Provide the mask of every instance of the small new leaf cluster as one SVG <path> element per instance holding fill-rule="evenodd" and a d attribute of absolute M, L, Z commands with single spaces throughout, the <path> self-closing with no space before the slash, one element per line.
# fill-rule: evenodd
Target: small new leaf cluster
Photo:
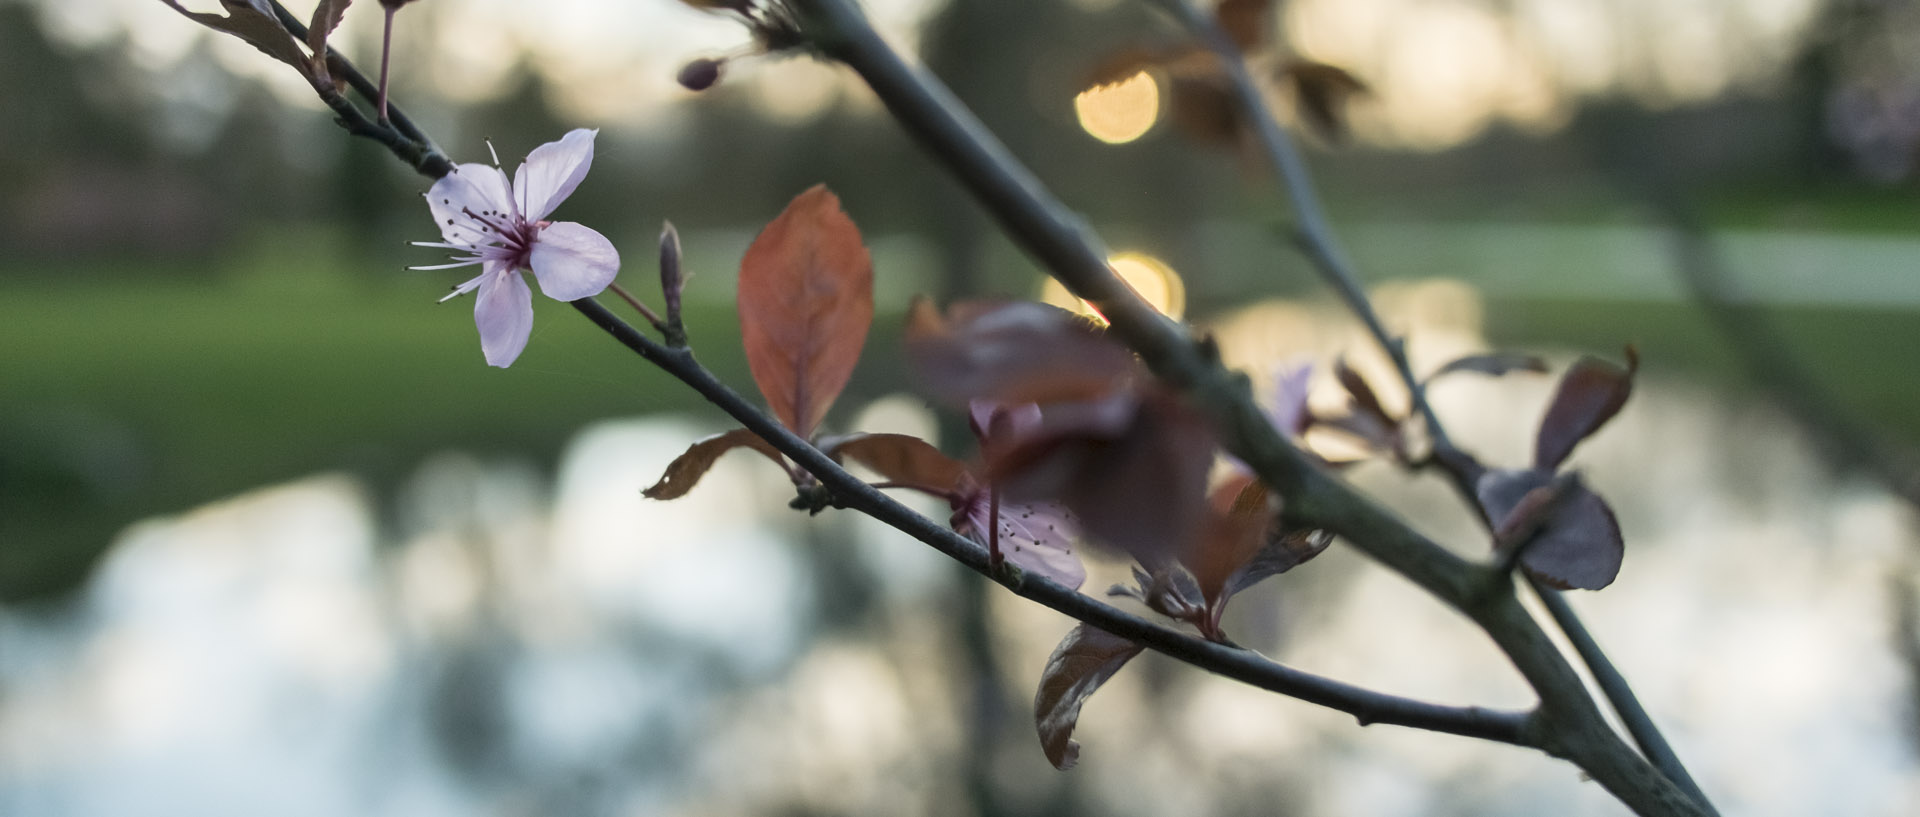
<path fill-rule="evenodd" d="M 820 425 L 855 369 L 873 318 L 872 264 L 857 227 L 823 185 L 800 194 L 751 244 L 741 264 L 737 305 L 749 368 L 772 414 L 788 429 L 837 462 L 858 464 L 880 476 L 879 487 L 915 490 L 947 501 L 953 512 L 950 526 L 985 545 L 996 568 L 1005 560 L 1022 569 L 1077 589 L 1086 573 L 1071 551 L 1078 529 L 1070 513 L 1049 502 L 1004 502 L 986 472 L 948 456 L 923 439 L 901 434 L 821 434 Z M 794 507 L 816 513 L 837 502 L 811 475 L 792 465 L 765 440 L 742 428 L 698 441 L 669 465 L 660 481 L 643 493 L 661 500 L 683 497 L 723 454 L 736 448 L 752 447 L 782 467 L 797 489 Z M 663 278 L 672 294 L 679 283 L 677 237 L 663 236 Z M 986 448 L 992 418 L 978 419 L 975 428 Z M 676 293 L 669 296 L 668 332 L 677 324 Z"/>

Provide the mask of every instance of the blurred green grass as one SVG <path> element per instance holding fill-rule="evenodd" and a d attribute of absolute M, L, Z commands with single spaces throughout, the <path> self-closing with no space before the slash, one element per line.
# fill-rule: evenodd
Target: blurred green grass
<path fill-rule="evenodd" d="M 436 306 L 444 281 L 415 273 L 377 278 L 342 273 L 339 257 L 290 253 L 273 260 L 237 257 L 208 270 L 77 269 L 60 278 L 11 276 L 0 282 L 0 433 L 0 598 L 38 597 L 68 584 L 118 528 L 144 515 L 177 510 L 259 485 L 338 468 L 390 483 L 434 450 L 463 449 L 494 457 L 523 457 L 544 465 L 579 426 L 606 417 L 694 409 L 701 399 L 615 344 L 563 304 L 537 298 L 534 337 L 522 359 L 505 371 L 483 365 L 468 298 Z M 730 377 L 744 372 L 737 341 L 722 338 L 701 347 L 701 358 Z M 692 316 L 695 326 L 733 326 L 724 308 L 712 305 Z"/>
<path fill-rule="evenodd" d="M 571 435 L 593 420 L 661 412 L 694 413 L 721 420 L 700 398 L 618 346 L 563 304 L 537 298 L 534 337 L 522 359 L 505 371 L 483 365 L 468 300 L 434 304 L 458 273 L 363 274 L 349 255 L 329 246 L 305 246 L 294 237 L 200 266 L 77 265 L 60 273 L 0 274 L 0 580 L 0 600 L 45 597 L 71 587 L 121 528 L 145 516 L 177 511 L 259 486 L 322 471 L 349 470 L 385 493 L 434 451 L 460 450 L 548 467 Z M 1650 370 L 1699 379 L 1739 394 L 1752 394 L 1740 366 L 1693 306 L 1675 301 L 1494 299 L 1487 303 L 1488 334 L 1498 347 L 1520 349 L 1571 348 L 1615 355 L 1625 342 L 1637 343 Z M 1920 344 L 1920 322 L 1910 310 L 1797 306 L 1775 311 L 1799 351 L 1846 407 L 1908 441 L 1920 441 L 1920 381 L 1904 373 Z M 729 303 L 693 300 L 688 317 L 700 359 L 738 389 L 752 392 Z M 904 385 L 892 316 L 881 315 L 841 412 Z M 635 269 L 626 280 L 637 294 L 654 291 L 651 276 Z"/>

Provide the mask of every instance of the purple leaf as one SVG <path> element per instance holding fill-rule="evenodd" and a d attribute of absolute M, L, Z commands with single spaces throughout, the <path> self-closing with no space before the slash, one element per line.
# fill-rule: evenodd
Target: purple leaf
<path fill-rule="evenodd" d="M 1049 658 L 1037 690 L 1034 704 L 1036 725 L 1044 753 L 1057 769 L 1066 770 L 1076 763 L 1080 747 L 1072 737 L 1082 705 L 1103 684 L 1129 660 L 1143 651 L 1140 645 L 1082 623 L 1071 630 Z"/>
<path fill-rule="evenodd" d="M 1281 532 L 1275 536 L 1227 580 L 1224 594 L 1229 598 L 1269 577 L 1286 572 L 1324 552 L 1332 542 L 1332 535 L 1323 531 L 1295 530 Z"/>
<path fill-rule="evenodd" d="M 1615 580 L 1623 560 L 1624 546 L 1617 521 L 1603 499 L 1577 482 L 1568 485 L 1547 519 L 1524 546 L 1519 565 L 1530 574 L 1548 584 L 1563 589 L 1599 590 Z M 1538 469 L 1497 469 L 1486 472 L 1476 489 L 1482 505 L 1496 529 L 1507 528 L 1517 513 L 1524 513 L 1529 494 L 1554 482 L 1553 473 Z"/>
<path fill-rule="evenodd" d="M 1578 443 L 1597 431 L 1623 407 L 1631 393 L 1633 377 L 1638 367 L 1637 353 L 1631 346 L 1626 349 L 1627 364 L 1625 368 L 1597 358 L 1583 356 L 1565 373 L 1541 423 L 1537 437 L 1534 467 L 1550 471 L 1557 469 Z"/>

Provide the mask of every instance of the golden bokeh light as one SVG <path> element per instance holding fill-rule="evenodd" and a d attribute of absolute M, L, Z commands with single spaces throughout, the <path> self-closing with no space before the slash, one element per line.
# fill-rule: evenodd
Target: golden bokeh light
<path fill-rule="evenodd" d="M 1151 129 L 1160 117 L 1161 97 L 1158 83 L 1149 71 L 1142 70 L 1118 82 L 1088 88 L 1076 96 L 1074 105 L 1079 122 L 1085 131 L 1097 139 L 1110 144 L 1121 144 L 1137 140 Z"/>
<path fill-rule="evenodd" d="M 1183 282 L 1179 274 L 1158 258 L 1143 253 L 1125 252 L 1109 257 L 1110 267 L 1154 309 L 1174 319 L 1181 319 L 1184 314 L 1186 295 Z M 1043 302 L 1085 315 L 1103 323 L 1105 319 L 1092 305 L 1074 296 L 1056 280 L 1049 278 L 1044 283 L 1040 298 Z"/>

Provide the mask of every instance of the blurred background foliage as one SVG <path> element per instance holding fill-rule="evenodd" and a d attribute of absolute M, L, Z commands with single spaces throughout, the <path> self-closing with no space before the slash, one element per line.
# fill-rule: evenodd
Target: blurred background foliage
<path fill-rule="evenodd" d="M 433 238 L 415 197 L 425 186 L 370 143 L 342 138 L 289 72 L 144 0 L 0 3 L 0 85 L 12 110 L 0 123 L 0 338 L 8 352 L 0 386 L 0 598 L 33 598 L 69 588 L 120 524 L 267 481 L 334 467 L 379 478 L 447 445 L 545 458 L 569 430 L 594 417 L 690 406 L 688 397 L 556 314 L 542 321 L 528 362 L 504 374 L 471 367 L 463 307 L 425 307 L 444 279 L 401 269 L 435 259 L 402 241 Z M 1637 341 L 1652 365 L 1725 372 L 1726 356 L 1673 287 L 1631 180 L 1650 174 L 1701 203 L 1712 224 L 1758 238 L 1837 233 L 1862 239 L 1754 283 L 1850 406 L 1914 439 L 1920 392 L 1881 364 L 1890 349 L 1913 349 L 1911 276 L 1885 266 L 1870 237 L 1911 238 L 1920 212 L 1909 192 L 1920 131 L 1920 16 L 1908 4 L 1867 0 L 1297 1 L 1271 20 L 1279 51 L 1345 66 L 1372 88 L 1351 105 L 1352 137 L 1318 155 L 1324 187 L 1371 277 L 1451 276 L 1481 285 L 1495 342 L 1611 348 Z M 486 137 L 510 158 L 578 124 L 604 128 L 594 176 L 568 204 L 567 217 L 596 225 L 627 249 L 629 285 L 649 275 L 647 239 L 667 217 L 688 233 L 706 357 L 738 375 L 725 296 L 740 246 L 795 191 L 824 180 L 840 193 L 882 254 L 882 310 L 915 291 L 1031 293 L 1038 276 L 906 142 L 847 75 L 807 60 L 734 59 L 721 86 L 697 96 L 671 83 L 676 64 L 743 46 L 732 27 L 669 2 L 516 4 L 466 0 L 409 7 L 398 30 L 396 95 L 458 159 L 481 160 Z M 1076 124 L 1074 102 L 1103 60 L 1122 50 L 1174 40 L 1137 2 L 872 2 L 875 12 L 1116 246 L 1162 256 L 1183 276 L 1195 315 L 1208 316 L 1257 294 L 1311 294 L 1313 278 L 1286 246 L 1282 205 L 1259 160 L 1232 139 L 1192 139 L 1196 115 L 1164 74 L 1142 139 L 1106 146 Z M 338 42 L 369 54 L 379 15 L 358 13 Z M 860 378 L 879 394 L 900 376 L 875 359 Z"/>
<path fill-rule="evenodd" d="M 454 278 L 403 268 L 440 259 L 404 242 L 436 238 L 417 196 L 427 187 L 372 143 L 343 136 L 290 72 L 236 42 L 203 32 L 153 0 L 0 0 L 0 376 L 0 603 L 56 611 L 128 524 L 322 471 L 350 474 L 366 485 L 381 526 L 406 530 L 408 485 L 430 456 L 457 450 L 554 480 L 564 444 L 595 420 L 663 412 L 713 418 L 694 395 L 623 353 L 558 304 L 541 302 L 530 351 L 506 372 L 482 366 L 467 304 L 432 305 Z M 1716 232 L 1743 290 L 1773 318 L 1845 409 L 1904 443 L 1920 443 L 1920 382 L 1910 371 L 1919 343 L 1920 6 L 1880 0 L 1291 0 L 1270 20 L 1274 54 L 1338 64 L 1369 86 L 1348 110 L 1349 134 L 1316 140 L 1313 159 L 1338 224 L 1371 284 L 1445 278 L 1495 347 L 1614 351 L 1635 342 L 1652 376 L 1703 384 L 1736 401 L 1760 399 L 1679 283 L 1656 196 L 1687 201 Z M 684 61 L 739 51 L 743 33 L 673 2 L 435 0 L 405 9 L 396 40 L 395 96 L 457 160 L 482 161 L 489 138 L 507 163 L 576 125 L 601 128 L 594 171 L 559 215 L 603 230 L 624 250 L 627 287 L 653 292 L 653 240 L 664 218 L 681 228 L 692 272 L 688 321 L 703 361 L 739 387 L 748 383 L 731 308 L 732 276 L 746 242 L 793 194 L 822 181 L 839 193 L 875 251 L 880 317 L 844 406 L 858 407 L 907 387 L 895 348 L 899 312 L 913 293 L 1036 295 L 1043 279 L 952 183 L 932 168 L 846 72 L 805 59 L 734 58 L 717 88 L 695 95 L 672 81 Z M 1172 29 L 1129 0 L 868 0 L 890 37 L 914 51 L 1115 248 L 1159 258 L 1183 283 L 1187 315 L 1225 327 L 1258 299 L 1324 300 L 1313 274 L 1288 244 L 1284 205 L 1260 158 L 1208 120 L 1204 91 L 1177 72 L 1151 71 L 1127 93 L 1102 99 L 1100 67 L 1128 49 L 1174 47 Z M 853 620 L 879 590 L 824 544 L 817 596 Z M 974 677 L 998 678 L 979 589 L 962 595 Z M 1021 800 L 985 781 L 1007 770 L 976 754 L 960 779 L 983 814 Z M 379 15 L 357 8 L 335 43 L 371 67 Z M 1057 787 L 1027 805 L 1068 807 L 1085 792 Z M 1006 706 L 996 693 L 976 692 L 985 710 Z M 1018 733 L 1002 710 L 989 731 Z M 1283 111 L 1298 101 L 1276 83 Z"/>

